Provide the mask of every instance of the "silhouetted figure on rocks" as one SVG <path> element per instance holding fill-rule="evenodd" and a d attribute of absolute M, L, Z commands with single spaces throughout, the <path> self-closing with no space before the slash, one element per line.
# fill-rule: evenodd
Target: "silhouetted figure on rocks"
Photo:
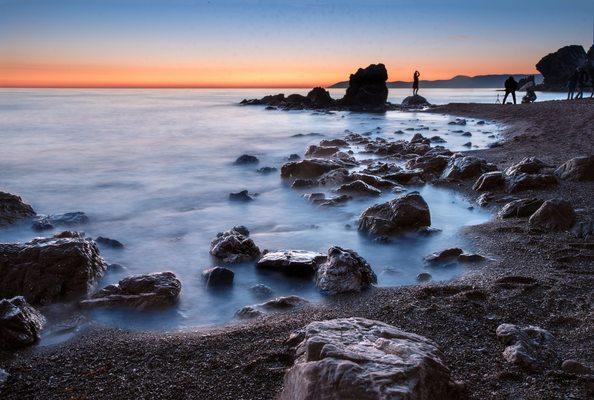
<path fill-rule="evenodd" d="M 420 72 L 416 70 L 414 73 L 413 78 L 413 96 L 418 94 L 419 86 L 419 82 Z"/>
<path fill-rule="evenodd" d="M 578 71 L 578 79 L 577 83 L 578 87 L 578 92 L 576 96 L 575 95 L 575 99 L 579 99 L 583 98 L 583 93 L 586 87 L 588 80 L 588 73 L 586 69 L 587 68 L 580 68 Z"/>
<path fill-rule="evenodd" d="M 516 104 L 516 95 L 515 93 L 517 89 L 518 91 L 518 82 L 512 77 L 514 76 L 510 76 L 505 82 L 504 84 L 505 88 L 505 95 L 503 100 L 503 104 L 506 104 L 506 101 L 509 94 L 511 94 L 513 99 L 513 103 Z"/>
<path fill-rule="evenodd" d="M 568 81 L 568 95 L 567 99 L 570 100 L 574 98 L 574 94 L 577 84 L 579 77 L 579 71 L 576 69 L 572 75 L 570 77 Z"/>

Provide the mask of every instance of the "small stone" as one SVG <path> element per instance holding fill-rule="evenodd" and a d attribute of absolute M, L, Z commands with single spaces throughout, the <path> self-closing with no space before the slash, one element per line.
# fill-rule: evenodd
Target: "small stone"
<path fill-rule="evenodd" d="M 426 272 L 421 272 L 423 273 L 419 273 L 416 278 L 418 282 L 427 282 L 431 280 L 432 278 L 431 274 L 430 274 Z"/>

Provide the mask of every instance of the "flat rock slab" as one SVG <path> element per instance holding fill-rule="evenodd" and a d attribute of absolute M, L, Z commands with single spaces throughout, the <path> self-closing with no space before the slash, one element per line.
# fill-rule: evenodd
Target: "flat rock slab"
<path fill-rule="evenodd" d="M 377 321 L 360 318 L 345 318 L 310 323 L 304 329 L 293 334 L 289 340 L 290 343 L 297 343 L 295 364 L 287 371 L 284 380 L 284 387 L 279 399 L 284 400 L 328 400 L 351 399 L 365 400 L 394 399 L 419 400 L 450 400 L 466 398 L 461 384 L 454 381 L 442 360 L 442 355 L 435 343 L 424 337 L 401 330 L 393 326 Z"/>
<path fill-rule="evenodd" d="M 258 268 L 273 270 L 281 272 L 287 275 L 307 276 L 313 274 L 319 265 L 326 260 L 326 256 L 321 253 L 303 250 L 281 250 L 266 253 L 257 263 Z"/>

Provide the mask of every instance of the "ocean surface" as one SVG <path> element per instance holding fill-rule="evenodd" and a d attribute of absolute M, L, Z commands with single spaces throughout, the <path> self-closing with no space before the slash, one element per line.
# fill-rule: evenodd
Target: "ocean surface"
<path fill-rule="evenodd" d="M 404 236 L 382 245 L 357 233 L 356 218 L 367 206 L 392 199 L 396 194 L 386 193 L 380 198 L 353 200 L 340 207 L 321 209 L 311 205 L 301 196 L 309 191 L 294 191 L 275 173 L 264 175 L 255 172 L 258 167 L 269 166 L 280 168 L 291 153 L 303 154 L 308 145 L 317 143 L 323 137 L 293 136 L 315 132 L 327 138 L 343 137 L 345 130 L 393 139 L 410 139 L 414 133 L 443 136 L 452 150 L 464 150 L 463 144 L 470 140 L 475 147 L 485 147 L 502 128 L 496 124 L 477 125 L 473 119 L 464 127 L 447 125 L 456 117 L 399 111 L 376 114 L 340 112 L 326 114 L 309 111 L 268 111 L 259 106 L 239 106 L 238 101 L 281 91 L 277 90 L 106 90 L 31 90 L 0 89 L 0 190 L 18 194 L 41 215 L 83 210 L 91 221 L 77 228 L 90 237 L 104 236 L 122 241 L 124 250 L 100 248 L 106 262 L 122 264 L 126 269 L 107 273 L 99 285 L 114 283 L 128 275 L 170 270 L 183 282 L 179 306 L 156 312 L 137 312 L 117 310 L 94 310 L 88 318 L 96 322 L 131 329 L 173 330 L 231 322 L 237 309 L 260 302 L 251 296 L 249 287 L 261 283 L 270 286 L 276 296 L 296 294 L 312 301 L 323 301 L 312 282 L 256 270 L 252 262 L 229 267 L 236 273 L 233 287 L 218 291 L 206 290 L 200 272 L 217 264 L 209 255 L 209 244 L 218 232 L 243 224 L 251 230 L 251 237 L 261 249 L 301 249 L 325 252 L 331 244 L 353 249 L 368 261 L 378 276 L 379 286 L 414 284 L 417 273 L 428 270 L 436 280 L 446 280 L 465 272 L 462 267 L 427 270 L 421 259 L 431 252 L 456 245 L 473 250 L 458 234 L 464 226 L 482 223 L 491 216 L 450 191 L 427 185 L 409 190 L 419 190 L 429 205 L 434 226 L 443 232 L 430 237 Z M 464 102 L 495 102 L 495 90 L 434 90 L 421 91 L 432 103 Z M 39 235 L 26 223 L 0 231 L 0 242 L 25 242 Z M 244 189 L 259 194 L 252 203 L 229 202 L 228 194 Z M 234 159 L 245 153 L 256 155 L 261 160 L 258 166 L 235 166 Z M 390 101 L 400 102 L 409 91 L 390 90 Z M 473 135 L 469 138 L 453 132 L 462 128 Z M 555 94 L 538 94 L 540 99 L 555 98 Z M 331 93 L 337 98 L 344 91 L 338 88 Z M 285 93 L 308 91 L 287 89 Z"/>

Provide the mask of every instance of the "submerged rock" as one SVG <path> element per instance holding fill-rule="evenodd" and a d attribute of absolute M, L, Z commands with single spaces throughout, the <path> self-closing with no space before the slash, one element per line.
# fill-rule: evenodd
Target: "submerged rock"
<path fill-rule="evenodd" d="M 120 249 L 124 248 L 124 245 L 120 242 L 118 240 L 112 239 L 105 237 L 100 236 L 95 239 L 96 243 L 97 243 L 106 247 L 108 247 L 116 249 Z"/>
<path fill-rule="evenodd" d="M 249 236 L 249 231 L 244 226 L 237 226 L 227 231 L 218 233 L 216 238 L 211 243 L 210 254 L 226 263 L 237 263 L 252 260 L 256 258 L 260 255 L 260 250 Z"/>
<path fill-rule="evenodd" d="M 108 285 L 96 293 L 90 298 L 80 302 L 81 306 L 86 307 L 128 307 L 140 310 L 154 308 L 158 308 L 172 305 L 177 302 L 181 291 L 181 283 L 173 272 L 162 272 L 150 274 L 126 277 L 117 284 Z"/>
<path fill-rule="evenodd" d="M 361 400 L 394 399 L 421 400 L 457 400 L 465 398 L 463 385 L 453 380 L 448 369 L 442 360 L 442 354 L 435 343 L 424 337 L 404 331 L 382 322 L 359 318 L 338 319 L 312 322 L 303 329 L 292 334 L 288 343 L 296 343 L 296 359 L 294 365 L 286 372 L 280 400 L 356 399 Z"/>
<path fill-rule="evenodd" d="M 552 199 L 544 202 L 532 215 L 529 219 L 529 223 L 531 227 L 547 230 L 559 231 L 566 230 L 572 227 L 575 222 L 576 215 L 574 210 L 570 203 L 564 200 L 558 199 Z"/>
<path fill-rule="evenodd" d="M 496 334 L 498 339 L 507 346 L 503 352 L 503 356 L 508 362 L 529 370 L 535 370 L 541 367 L 544 361 L 554 355 L 552 348 L 554 341 L 554 336 L 549 332 L 536 326 L 529 326 L 524 328 L 511 324 L 502 324 L 497 327 Z"/>
<path fill-rule="evenodd" d="M 266 285 L 262 284 L 258 284 L 253 286 L 249 289 L 253 296 L 258 299 L 265 299 L 271 297 L 273 294 L 273 290 L 269 287 Z"/>
<path fill-rule="evenodd" d="M 308 301 L 298 296 L 286 296 L 284 297 L 278 297 L 257 305 L 246 306 L 242 308 L 235 313 L 235 316 L 241 319 L 253 318 L 261 316 L 266 312 L 276 312 L 285 311 L 302 307 L 308 304 Z"/>
<path fill-rule="evenodd" d="M 36 214 L 32 207 L 28 204 L 24 203 L 21 197 L 5 192 L 0 191 L 0 227 L 6 226 L 27 218 L 33 217 Z"/>
<path fill-rule="evenodd" d="M 45 318 L 34 308 L 28 304 L 24 297 L 19 296 L 8 299 L 0 299 L 0 350 L 11 350 L 31 345 L 35 343 L 39 340 L 39 334 L 45 323 Z"/>
<path fill-rule="evenodd" d="M 49 238 L 38 238 L 24 244 L 0 244 L 0 297 L 11 297 L 21 295 L 31 304 L 40 304 L 44 305 L 58 301 L 66 301 L 86 294 L 89 289 L 106 270 L 107 266 L 101 257 L 97 246 L 92 240 L 84 238 L 81 234 L 67 231 Z"/>
<path fill-rule="evenodd" d="M 83 212 L 78 211 L 76 212 L 70 212 L 62 214 L 55 214 L 43 217 L 38 220 L 43 223 L 47 222 L 54 226 L 61 226 L 68 227 L 85 224 L 89 222 L 88 216 Z"/>
<path fill-rule="evenodd" d="M 313 274 L 319 265 L 326 260 L 326 256 L 321 253 L 303 250 L 282 250 L 278 251 L 269 252 L 262 256 L 256 265 L 259 268 L 273 270 L 281 272 L 287 275 L 307 276 Z"/>
<path fill-rule="evenodd" d="M 277 168 L 275 167 L 271 167 L 265 166 L 267 167 L 263 167 L 256 170 L 257 173 L 264 174 L 269 174 L 277 171 Z"/>
<path fill-rule="evenodd" d="M 225 286 L 229 286 L 233 283 L 234 277 L 234 272 L 228 268 L 215 266 L 215 267 L 207 269 L 202 272 L 202 277 L 204 281 L 207 288 Z"/>
<path fill-rule="evenodd" d="M 249 202 L 254 200 L 254 197 L 249 194 L 248 190 L 242 190 L 242 191 L 234 193 L 230 193 L 229 196 L 229 200 L 233 201 L 244 202 Z"/>
<path fill-rule="evenodd" d="M 368 233 L 376 235 L 391 235 L 407 229 L 414 229 L 431 226 L 431 219 L 428 205 L 418 192 L 412 192 L 396 198 L 388 202 L 371 206 L 362 213 L 359 219 L 359 230 Z"/>
<path fill-rule="evenodd" d="M 315 275 L 315 284 L 325 294 L 332 295 L 349 292 L 359 292 L 370 287 L 373 284 L 377 282 L 377 277 L 367 262 L 354 251 L 334 246 L 328 250 L 327 260 L 322 264 L 318 268 Z"/>
<path fill-rule="evenodd" d="M 238 165 L 242 165 L 255 164 L 259 163 L 259 159 L 255 156 L 247 154 L 244 154 L 240 156 L 235 160 L 234 164 Z"/>
<path fill-rule="evenodd" d="M 594 157 L 593 155 L 585 157 L 577 157 L 568 161 L 555 170 L 555 174 L 561 179 L 573 181 L 590 181 L 594 180 Z"/>

